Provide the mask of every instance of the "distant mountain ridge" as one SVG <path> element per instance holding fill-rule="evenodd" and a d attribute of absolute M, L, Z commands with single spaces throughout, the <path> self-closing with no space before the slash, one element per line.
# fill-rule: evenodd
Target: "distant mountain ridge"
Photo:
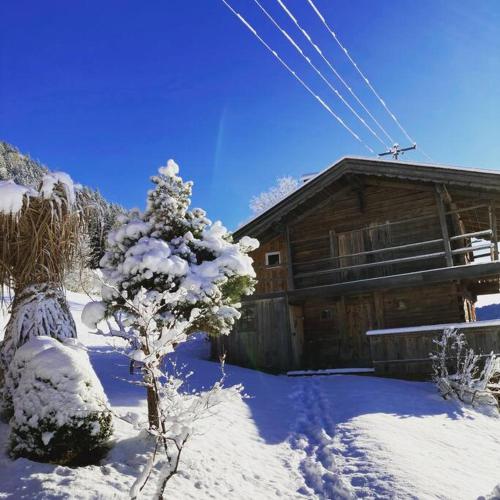
<path fill-rule="evenodd" d="M 476 316 L 477 320 L 485 320 L 500 319 L 500 304 L 490 304 L 476 309 Z"/>
<path fill-rule="evenodd" d="M 88 221 L 89 242 L 90 252 L 88 265 L 92 268 L 97 268 L 104 251 L 106 235 L 115 223 L 117 215 L 126 211 L 120 204 L 111 203 L 104 198 L 98 190 L 83 186 L 90 202 L 95 209 L 90 212 L 96 214 Z M 49 169 L 41 163 L 23 154 L 14 146 L 0 140 L 0 180 L 12 179 L 19 184 L 36 187 L 44 175 Z"/>

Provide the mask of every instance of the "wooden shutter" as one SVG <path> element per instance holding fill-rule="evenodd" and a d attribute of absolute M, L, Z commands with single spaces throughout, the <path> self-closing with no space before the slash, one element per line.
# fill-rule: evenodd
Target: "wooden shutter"
<path fill-rule="evenodd" d="M 337 245 L 339 257 L 346 256 L 345 258 L 340 258 L 339 263 L 340 267 L 346 267 L 366 263 L 366 255 L 360 255 L 352 257 L 347 257 L 350 255 L 360 253 L 365 251 L 364 231 L 360 230 L 343 232 L 337 234 Z M 355 269 L 339 273 L 342 282 L 358 278 L 361 274 L 361 270 Z"/>

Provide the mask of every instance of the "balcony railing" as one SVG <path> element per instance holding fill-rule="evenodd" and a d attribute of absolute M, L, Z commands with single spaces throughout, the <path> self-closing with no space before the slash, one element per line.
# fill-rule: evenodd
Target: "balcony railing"
<path fill-rule="evenodd" d="M 498 245 L 494 207 L 490 202 L 431 214 L 364 227 L 345 233 L 336 234 L 333 230 L 320 237 L 292 241 L 287 261 L 277 266 L 257 266 L 258 278 L 257 293 L 266 293 L 386 276 L 400 275 L 413 272 L 488 261 L 498 261 Z M 294 256 L 294 251 L 302 244 L 312 249 L 316 243 L 328 256 L 310 259 Z M 436 236 L 420 241 L 410 241 L 419 235 Z M 344 243 L 339 247 L 339 236 L 344 237 Z M 368 248 L 360 252 L 359 248 L 366 248 L 366 241 Z M 348 253 L 345 249 L 356 249 Z M 419 229 L 413 232 L 414 227 Z"/>

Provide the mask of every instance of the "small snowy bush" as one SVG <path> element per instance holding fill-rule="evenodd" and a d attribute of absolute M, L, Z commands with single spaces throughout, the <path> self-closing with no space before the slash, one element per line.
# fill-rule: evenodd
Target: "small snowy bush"
<path fill-rule="evenodd" d="M 93 461 L 91 455 L 103 449 L 112 433 L 112 416 L 101 384 L 91 366 L 87 353 L 74 339 L 68 339 L 63 343 L 46 336 L 34 338 L 17 350 L 9 371 L 6 383 L 10 393 L 13 406 L 13 416 L 11 420 L 11 431 L 10 450 L 12 456 L 64 464 L 83 463 Z"/>
<path fill-rule="evenodd" d="M 433 379 L 443 397 L 454 396 L 464 402 L 474 405 L 484 405 L 498 407 L 498 403 L 492 390 L 493 386 L 493 380 L 497 379 L 500 374 L 500 358 L 492 353 L 486 356 L 477 355 L 473 349 L 469 348 L 464 334 L 454 329 L 445 329 L 439 339 L 433 340 L 438 350 L 431 354 L 433 365 Z"/>

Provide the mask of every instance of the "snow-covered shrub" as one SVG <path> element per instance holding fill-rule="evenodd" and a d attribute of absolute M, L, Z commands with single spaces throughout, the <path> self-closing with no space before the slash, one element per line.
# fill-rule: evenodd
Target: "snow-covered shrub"
<path fill-rule="evenodd" d="M 79 293 L 86 293 L 92 295 L 98 295 L 100 292 L 101 284 L 100 280 L 95 271 L 87 267 L 79 267 L 79 265 L 75 265 L 66 275 L 64 281 L 64 286 L 66 290 Z"/>
<path fill-rule="evenodd" d="M 2 411 L 7 418 L 10 419 L 14 411 L 13 401 L 14 395 L 19 384 L 20 377 L 24 370 L 27 363 L 36 355 L 44 350 L 55 346 L 59 341 L 51 337 L 41 336 L 35 337 L 32 341 L 25 344 L 22 349 L 19 349 L 13 359 L 5 376 L 4 385 L 3 404 Z"/>
<path fill-rule="evenodd" d="M 433 340 L 437 348 L 435 352 L 430 354 L 433 364 L 433 379 L 443 397 L 454 396 L 469 404 L 498 406 L 498 402 L 493 392 L 493 382 L 500 377 L 500 357 L 493 354 L 493 352 L 486 356 L 477 355 L 468 345 L 464 334 L 449 328 L 444 330 L 440 338 Z"/>
<path fill-rule="evenodd" d="M 112 417 L 106 397 L 100 382 L 92 368 L 86 351 L 73 339 L 68 339 L 63 343 L 49 337 L 41 336 L 32 339 L 17 350 L 8 373 L 7 383 L 14 410 L 11 422 L 10 453 L 15 457 L 25 457 L 36 460 L 67 464 L 90 462 L 96 458 L 92 456 L 104 448 L 112 433 Z"/>
<path fill-rule="evenodd" d="M 479 500 L 500 500 L 500 482 L 493 490 L 490 494 L 488 494 L 485 496 L 481 496 L 476 499 Z"/>

